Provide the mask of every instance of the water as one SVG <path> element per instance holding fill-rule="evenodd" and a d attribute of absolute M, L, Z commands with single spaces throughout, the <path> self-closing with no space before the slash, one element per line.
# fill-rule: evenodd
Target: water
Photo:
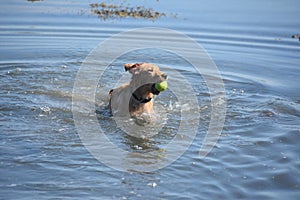
<path fill-rule="evenodd" d="M 0 20 L 0 91 L 1 95 L 0 104 L 1 155 L 0 160 L 0 199 L 202 199 L 214 199 L 218 198 L 231 199 L 300 199 L 300 165 L 298 140 L 300 140 L 300 105 L 299 84 L 300 42 L 290 36 L 299 33 L 299 2 L 295 0 L 283 1 L 256 1 L 246 2 L 226 1 L 194 1 L 184 2 L 162 1 L 143 1 L 143 5 L 168 15 L 156 20 L 124 18 L 102 20 L 89 13 L 89 2 L 75 0 L 30 2 L 23 0 L 1 1 Z M 108 167 L 96 160 L 87 150 L 81 142 L 74 124 L 71 106 L 73 86 L 76 74 L 85 58 L 101 41 L 117 33 L 139 27 L 157 27 L 170 28 L 186 34 L 201 44 L 213 59 L 221 73 L 226 88 L 226 121 L 219 141 L 207 157 L 199 159 L 198 152 L 209 123 L 211 107 L 209 93 L 203 79 L 183 60 L 172 53 L 151 51 L 131 52 L 126 56 L 116 60 L 112 67 L 113 71 L 112 78 L 123 76 L 122 63 L 133 60 L 155 62 L 168 66 L 181 72 L 192 84 L 200 105 L 200 125 L 195 139 L 187 151 L 176 161 L 163 169 L 149 173 L 121 172 Z M 176 104 L 176 98 L 169 90 L 156 99 L 156 105 L 165 108 L 166 116 L 164 134 L 159 134 L 150 140 L 132 138 L 117 129 L 104 106 L 108 103 L 108 96 L 98 95 L 106 93 L 99 84 L 98 91 L 97 118 L 99 123 L 107 132 L 110 139 L 122 149 L 140 152 L 154 150 L 163 150 L 165 145 L 174 137 L 181 116 L 177 109 L 194 109 Z M 131 6 L 139 5 L 139 2 L 130 2 Z M 166 70 L 171 78 L 173 72 Z M 108 2 L 118 4 L 119 0 Z"/>

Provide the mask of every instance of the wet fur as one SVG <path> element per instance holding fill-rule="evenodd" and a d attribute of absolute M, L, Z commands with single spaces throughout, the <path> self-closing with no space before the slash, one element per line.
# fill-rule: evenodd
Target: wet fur
<path fill-rule="evenodd" d="M 110 100 L 109 105 L 111 111 L 113 115 L 137 117 L 140 116 L 154 113 L 153 106 L 153 98 L 154 94 L 151 90 L 152 85 L 155 83 L 159 83 L 167 79 L 167 76 L 160 71 L 159 67 L 153 64 L 147 63 L 130 63 L 124 65 L 125 71 L 129 71 L 132 75 L 131 81 L 130 82 L 112 90 L 109 92 L 110 96 Z M 142 103 L 136 100 L 132 95 L 134 93 L 138 98 L 145 99 L 152 99 L 146 103 Z M 129 100 L 129 105 L 125 102 Z"/>

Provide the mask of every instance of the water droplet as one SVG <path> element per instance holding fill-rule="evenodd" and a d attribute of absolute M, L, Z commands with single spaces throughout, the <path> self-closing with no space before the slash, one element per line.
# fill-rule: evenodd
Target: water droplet
<path fill-rule="evenodd" d="M 46 106 L 44 106 L 40 108 L 44 113 L 50 113 L 51 111 L 50 107 Z"/>
<path fill-rule="evenodd" d="M 158 185 L 154 182 L 150 183 L 148 183 L 147 186 L 149 186 L 156 187 Z"/>

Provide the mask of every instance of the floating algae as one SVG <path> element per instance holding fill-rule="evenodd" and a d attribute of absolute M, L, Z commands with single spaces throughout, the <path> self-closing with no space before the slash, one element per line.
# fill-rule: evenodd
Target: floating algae
<path fill-rule="evenodd" d="M 91 9 L 92 13 L 97 15 L 100 18 L 106 20 L 104 19 L 124 18 L 129 17 L 136 18 L 153 19 L 151 20 L 157 19 L 163 16 L 167 16 L 163 13 L 155 11 L 151 8 L 146 8 L 142 6 L 131 7 L 127 6 L 111 4 L 107 4 L 103 2 L 101 3 L 94 3 L 90 4 Z"/>
<path fill-rule="evenodd" d="M 298 39 L 300 42 L 300 34 L 294 34 L 296 35 L 292 35 L 292 38 Z"/>

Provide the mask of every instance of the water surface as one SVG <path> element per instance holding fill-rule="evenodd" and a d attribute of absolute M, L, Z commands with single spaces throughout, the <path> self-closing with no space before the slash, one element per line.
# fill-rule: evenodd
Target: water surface
<path fill-rule="evenodd" d="M 0 131 L 1 152 L 0 163 L 0 199 L 197 199 L 285 199 L 299 199 L 300 193 L 300 148 L 298 144 L 300 140 L 300 88 L 299 84 L 300 42 L 290 37 L 300 32 L 299 11 L 300 4 L 297 0 L 279 1 L 254 1 L 248 2 L 224 1 L 143 1 L 143 6 L 167 14 L 158 19 L 119 18 L 108 20 L 101 19 L 89 12 L 90 8 L 89 3 L 100 2 L 71 0 L 30 2 L 23 0 L 1 1 L 0 20 Z M 148 50 L 131 52 L 115 61 L 112 65 L 115 74 L 110 75 L 118 78 L 124 73 L 122 65 L 126 62 L 145 61 L 164 65 L 180 71 L 190 81 L 197 96 L 201 111 L 199 128 L 195 140 L 188 150 L 176 161 L 166 168 L 150 173 L 119 172 L 100 163 L 86 150 L 77 134 L 71 110 L 72 90 L 76 74 L 85 58 L 101 41 L 117 33 L 139 27 L 155 27 L 170 28 L 186 34 L 201 44 L 212 58 L 220 71 L 225 85 L 227 109 L 226 120 L 222 134 L 216 146 L 205 159 L 199 159 L 198 153 L 210 119 L 210 98 L 205 82 L 185 60 L 169 52 Z M 163 149 L 165 144 L 174 137 L 180 118 L 176 105 L 176 98 L 168 91 L 156 99 L 157 106 L 162 106 L 171 114 L 163 133 L 149 141 L 135 139 L 117 130 L 105 107 L 108 102 L 108 97 L 99 96 L 97 115 L 100 123 L 107 131 L 110 140 L 127 150 L 140 151 Z M 138 6 L 141 1 L 130 2 L 130 6 Z M 107 93 L 99 86 L 100 93 Z M 110 1 L 117 4 L 123 2 L 117 1 Z"/>

